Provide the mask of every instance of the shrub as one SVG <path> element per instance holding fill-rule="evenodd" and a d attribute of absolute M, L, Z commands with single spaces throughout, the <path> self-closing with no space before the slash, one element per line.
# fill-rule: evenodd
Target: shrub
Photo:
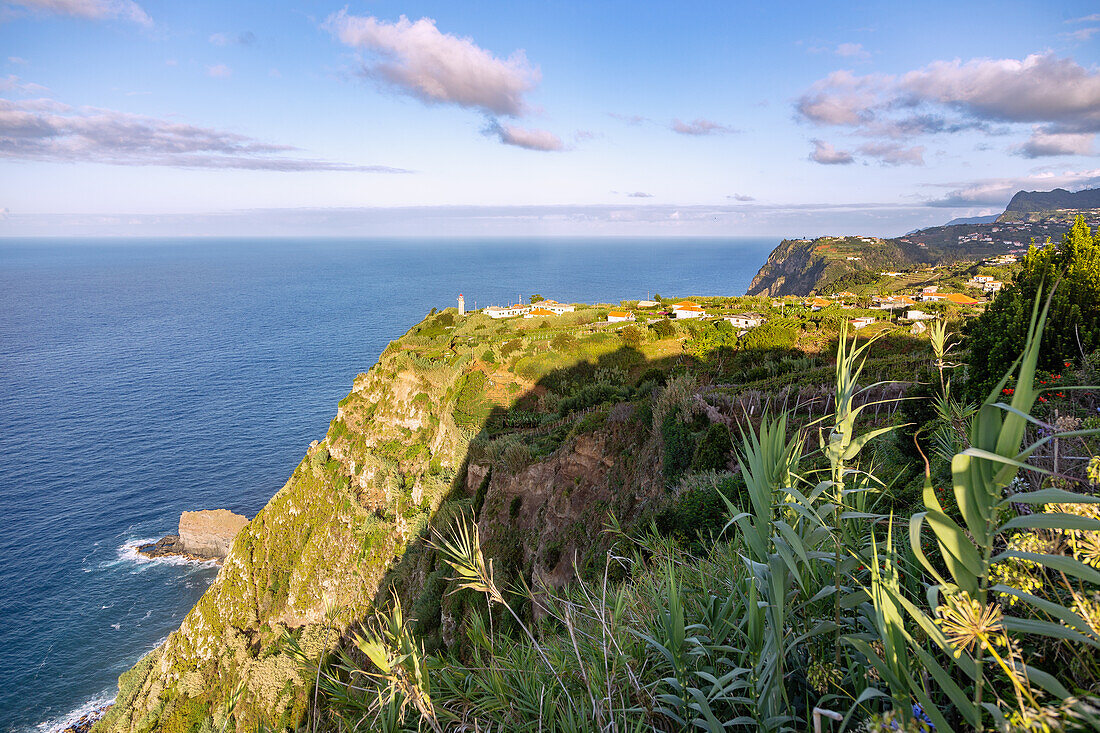
<path fill-rule="evenodd" d="M 636 348 L 646 342 L 646 330 L 637 325 L 629 325 L 620 330 L 620 335 L 624 343 L 629 347 Z"/>
<path fill-rule="evenodd" d="M 662 319 L 653 323 L 650 328 L 659 339 L 665 339 L 672 338 L 676 333 L 676 328 L 669 319 Z"/>
<path fill-rule="evenodd" d="M 655 519 L 657 530 L 663 535 L 673 537 L 683 547 L 692 552 L 703 552 L 708 545 L 721 536 L 728 517 L 727 508 L 720 493 L 738 503 L 744 490 L 744 483 L 732 475 L 723 476 L 711 472 L 700 476 L 693 476 L 686 479 L 673 500 Z"/>
<path fill-rule="evenodd" d="M 724 470 L 729 462 L 733 452 L 733 447 L 729 428 L 725 425 L 718 423 L 713 423 L 708 429 L 696 448 L 691 465 L 693 471 Z"/>

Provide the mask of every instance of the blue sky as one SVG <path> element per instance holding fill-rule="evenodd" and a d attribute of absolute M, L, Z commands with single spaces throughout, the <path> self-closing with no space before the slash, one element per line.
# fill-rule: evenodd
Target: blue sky
<path fill-rule="evenodd" d="M 0 235 L 439 234 L 808 235 L 830 233 L 896 234 L 959 216 L 999 211 L 1017 189 L 1080 188 L 1100 184 L 1100 9 L 1095 2 L 756 3 L 402 2 L 157 2 L 153 0 L 0 0 Z"/>

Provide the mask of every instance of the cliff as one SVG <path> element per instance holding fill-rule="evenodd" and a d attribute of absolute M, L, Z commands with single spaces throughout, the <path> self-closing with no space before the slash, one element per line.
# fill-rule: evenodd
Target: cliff
<path fill-rule="evenodd" d="M 850 288 L 862 282 L 875 280 L 881 270 L 909 266 L 926 258 L 917 247 L 903 241 L 868 237 L 821 237 L 811 240 L 785 240 L 776 247 L 749 285 L 747 296 L 782 296 L 789 295 L 804 296 L 823 291 L 832 283 L 841 283 Z"/>
<path fill-rule="evenodd" d="M 487 551 L 511 577 L 562 584 L 601 546 L 599 536 L 611 512 L 627 522 L 648 510 L 664 491 L 647 416 L 628 404 L 591 410 L 581 400 L 582 385 L 604 386 L 600 399 L 630 398 L 627 374 L 656 363 L 626 346 L 620 334 L 606 332 L 606 310 L 589 309 L 559 317 L 554 326 L 520 319 L 500 323 L 477 313 L 458 320 L 452 311 L 428 318 L 386 349 L 373 369 L 356 378 L 323 439 L 313 443 L 282 489 L 238 533 L 215 581 L 173 634 L 120 678 L 117 701 L 97 727 L 98 733 L 219 730 L 227 724 L 241 731 L 260 722 L 279 728 L 295 726 L 306 713 L 311 680 L 295 647 L 309 660 L 346 641 L 355 626 L 395 591 L 415 610 L 418 626 L 434 631 L 434 644 L 452 644 L 463 621 L 462 597 L 443 594 L 444 572 L 425 541 L 432 527 L 443 528 L 461 514 L 478 515 Z M 681 352 L 678 333 L 650 350 Z"/>
<path fill-rule="evenodd" d="M 1005 210 L 1005 214 L 1018 214 L 1037 213 L 1062 209 L 1083 210 L 1096 209 L 1100 208 L 1100 189 L 1088 189 L 1076 192 L 1072 192 L 1059 188 L 1049 191 L 1018 191 L 1011 199 Z"/>

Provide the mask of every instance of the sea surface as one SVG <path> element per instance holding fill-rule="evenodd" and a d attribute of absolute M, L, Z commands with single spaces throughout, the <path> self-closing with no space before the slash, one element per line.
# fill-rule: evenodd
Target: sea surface
<path fill-rule="evenodd" d="M 175 629 L 218 571 L 211 564 L 141 560 L 134 546 L 174 532 L 181 510 L 224 507 L 251 517 L 282 486 L 312 440 L 320 439 L 357 373 L 368 370 L 386 345 L 434 308 L 452 307 L 461 291 L 469 308 L 509 304 L 535 293 L 564 302 L 611 302 L 650 296 L 741 295 L 776 242 L 771 239 L 600 239 L 388 240 L 0 240 L 0 626 L 0 733 L 52 730 L 115 694 L 117 677 Z"/>

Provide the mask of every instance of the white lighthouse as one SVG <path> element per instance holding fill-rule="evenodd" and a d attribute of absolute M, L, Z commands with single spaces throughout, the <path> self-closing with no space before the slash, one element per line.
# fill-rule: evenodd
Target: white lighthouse
<path fill-rule="evenodd" d="M 465 313 L 465 304 L 463 294 L 459 294 L 458 299 L 458 315 L 462 317 Z"/>

